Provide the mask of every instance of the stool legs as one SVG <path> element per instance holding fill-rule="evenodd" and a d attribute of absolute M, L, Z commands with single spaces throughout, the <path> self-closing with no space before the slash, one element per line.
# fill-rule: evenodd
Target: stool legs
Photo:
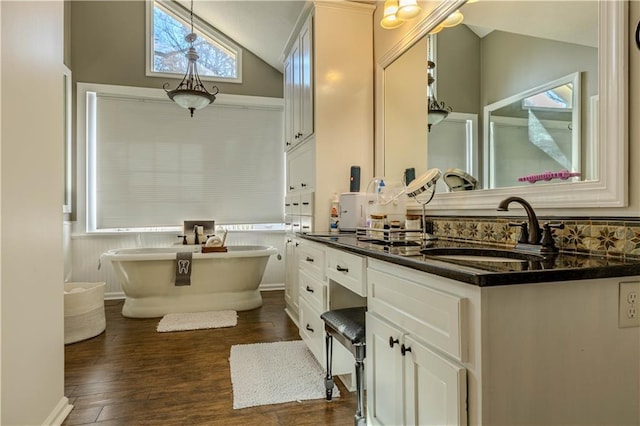
<path fill-rule="evenodd" d="M 326 344 L 326 361 L 327 365 L 325 381 L 326 396 L 326 400 L 330 401 L 332 398 L 332 394 L 334 386 L 334 382 L 332 374 L 332 345 L 333 339 L 331 334 L 327 332 L 325 336 Z"/>
<path fill-rule="evenodd" d="M 356 383 L 357 401 L 356 413 L 354 417 L 354 426 L 361 426 L 366 425 L 366 418 L 363 413 L 364 403 L 364 394 L 363 390 L 365 385 L 364 382 L 364 369 L 365 347 L 364 343 L 355 347 L 355 357 L 356 361 L 355 366 Z"/>

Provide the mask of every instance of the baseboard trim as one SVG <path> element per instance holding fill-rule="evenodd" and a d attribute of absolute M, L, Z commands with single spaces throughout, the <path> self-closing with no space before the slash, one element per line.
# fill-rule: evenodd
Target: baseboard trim
<path fill-rule="evenodd" d="M 284 290 L 285 286 L 284 287 L 284 283 L 269 283 L 265 284 L 261 284 L 258 289 L 261 291 L 267 291 Z"/>
<path fill-rule="evenodd" d="M 72 410 L 74 405 L 69 404 L 69 399 L 66 397 L 62 397 L 62 398 L 57 405 L 44 422 L 42 426 L 60 426 L 67 417 Z"/>
<path fill-rule="evenodd" d="M 124 292 L 120 291 L 122 292 L 105 292 L 104 299 L 105 300 L 116 300 L 125 299 L 125 295 Z"/>

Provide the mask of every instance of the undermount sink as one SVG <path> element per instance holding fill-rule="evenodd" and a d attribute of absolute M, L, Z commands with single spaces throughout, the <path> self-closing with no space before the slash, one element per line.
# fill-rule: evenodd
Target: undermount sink
<path fill-rule="evenodd" d="M 437 259 L 446 260 L 471 261 L 478 262 L 518 262 L 539 261 L 544 260 L 544 257 L 536 254 L 519 252 L 515 251 L 501 249 L 483 248 L 459 247 L 453 247 L 449 248 L 425 248 L 419 252 L 424 255 Z"/>

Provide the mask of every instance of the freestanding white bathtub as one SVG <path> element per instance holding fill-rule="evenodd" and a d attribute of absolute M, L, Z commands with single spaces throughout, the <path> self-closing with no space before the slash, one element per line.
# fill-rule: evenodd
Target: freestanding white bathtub
<path fill-rule="evenodd" d="M 110 250 L 102 255 L 101 260 L 110 260 L 126 297 L 122 312 L 123 316 L 138 318 L 160 317 L 168 313 L 225 310 L 235 310 L 239 311 L 254 309 L 262 305 L 262 299 L 258 288 L 263 276 L 269 256 L 278 253 L 275 248 L 267 246 L 228 246 L 228 252 L 220 253 L 200 253 L 200 246 L 178 246 L 169 248 L 139 248 Z M 191 286 L 176 286 L 176 253 L 180 251 L 192 251 Z"/>

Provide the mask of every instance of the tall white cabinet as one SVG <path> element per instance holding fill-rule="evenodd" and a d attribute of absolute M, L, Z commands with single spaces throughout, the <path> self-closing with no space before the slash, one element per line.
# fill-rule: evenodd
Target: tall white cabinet
<path fill-rule="evenodd" d="M 285 125 L 284 149 L 286 154 L 285 221 L 290 240 L 295 232 L 329 233 L 330 204 L 334 194 L 349 191 L 350 166 L 356 165 L 361 167 L 361 185 L 363 189 L 373 176 L 373 101 L 374 77 L 373 62 L 373 5 L 346 1 L 310 1 L 303 11 L 285 49 L 284 63 Z M 295 304 L 298 274 L 294 270 L 296 261 L 287 261 L 286 288 L 287 311 L 297 321 L 298 308 Z M 290 246 L 290 252 L 295 252 L 295 243 Z"/>

